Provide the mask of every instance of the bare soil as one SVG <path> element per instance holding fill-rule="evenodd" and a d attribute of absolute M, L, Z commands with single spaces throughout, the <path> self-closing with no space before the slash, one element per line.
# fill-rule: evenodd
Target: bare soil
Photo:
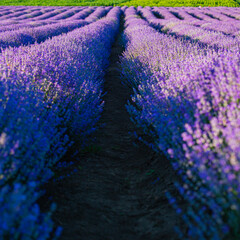
<path fill-rule="evenodd" d="M 119 57 L 124 50 L 119 41 L 120 33 L 112 48 L 109 66 L 106 73 L 104 89 L 106 93 L 104 97 L 105 105 L 100 122 L 101 128 L 94 134 L 95 142 L 89 150 L 74 157 L 75 164 L 80 170 L 63 181 L 48 184 L 47 195 L 52 195 L 52 200 L 57 203 L 57 209 L 53 217 L 56 224 L 64 227 L 60 240 L 67 240 L 71 239 L 78 240 L 165 240 L 178 239 L 173 226 L 182 224 L 180 218 L 169 204 L 165 196 L 166 191 L 178 196 L 173 183 L 177 179 L 168 160 L 137 141 L 131 133 L 137 129 L 130 119 L 125 106 L 132 93 L 131 89 L 123 85 L 120 76 L 120 70 Z"/>

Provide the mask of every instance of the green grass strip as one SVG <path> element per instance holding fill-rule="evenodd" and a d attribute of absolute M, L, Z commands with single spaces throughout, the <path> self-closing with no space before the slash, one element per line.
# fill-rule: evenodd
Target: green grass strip
<path fill-rule="evenodd" d="M 219 6 L 236 7 L 240 7 L 240 0 L 129 0 L 131 1 L 123 0 L 2 0 L 0 5 L 18 5 L 41 6 L 155 6 L 176 7 L 180 7 L 184 6 L 193 7 L 197 7 L 201 6 L 202 7 L 207 6 L 214 7 Z"/>
<path fill-rule="evenodd" d="M 112 6 L 119 5 L 122 3 L 126 1 L 127 0 L 2 0 L 0 3 L 1 6 Z"/>
<path fill-rule="evenodd" d="M 215 7 L 220 6 L 235 7 L 239 7 L 240 5 L 240 4 L 233 0 L 132 0 L 124 3 L 121 5 L 132 6 L 155 6 L 174 7 L 197 7 L 201 6 L 202 7 L 206 6 Z"/>

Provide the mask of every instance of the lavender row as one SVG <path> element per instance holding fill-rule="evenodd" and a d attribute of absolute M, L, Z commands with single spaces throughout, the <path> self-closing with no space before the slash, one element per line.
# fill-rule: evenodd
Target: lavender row
<path fill-rule="evenodd" d="M 43 26 L 49 24 L 54 23 L 56 22 L 50 22 L 52 21 L 46 22 L 42 21 L 39 21 L 35 22 L 27 22 L 21 23 L 17 22 L 11 23 L 13 22 L 6 23 L 6 25 L 4 25 L 0 26 L 0 33 L 3 32 L 10 31 L 14 31 L 24 28 L 31 28 Z"/>
<path fill-rule="evenodd" d="M 100 18 L 104 17 L 108 12 L 111 8 L 105 7 L 97 7 L 95 11 L 84 19 L 85 21 L 91 23 L 89 22 L 93 22 Z"/>
<path fill-rule="evenodd" d="M 226 9 L 226 11 L 222 12 L 220 12 L 232 18 L 234 18 L 238 20 L 240 20 L 240 14 L 237 10 L 239 9 L 237 8 L 232 10 Z"/>
<path fill-rule="evenodd" d="M 46 19 L 47 21 L 47 19 L 56 18 L 62 15 L 64 19 L 64 14 L 68 13 L 66 11 L 62 13 L 58 13 L 56 8 L 55 10 L 54 8 L 54 11 L 50 12 L 38 17 L 39 18 L 34 18 L 34 20 L 42 20 Z M 90 9 L 90 7 L 80 7 L 76 8 L 73 8 L 72 10 L 74 14 L 73 15 L 66 18 L 66 17 L 65 15 L 65 19 L 69 19 L 70 20 L 72 16 L 78 15 L 79 14 L 83 11 L 87 9 Z M 93 7 L 92 9 L 94 9 Z"/>
<path fill-rule="evenodd" d="M 171 19 L 175 19 L 186 20 L 190 19 L 194 20 L 215 21 L 224 21 L 226 22 L 230 20 L 234 20 L 236 22 L 240 21 L 239 20 L 239 13 L 237 12 L 237 8 L 227 8 L 219 7 L 209 8 L 205 7 L 201 8 L 181 7 L 167 7 L 169 8 L 163 7 L 148 7 L 147 6 L 148 10 L 152 10 L 158 12 L 161 18 L 168 20 Z"/>
<path fill-rule="evenodd" d="M 68 20 L 74 20 L 83 19 L 87 17 L 93 12 L 94 12 L 95 8 L 93 7 L 86 7 L 79 12 L 68 18 Z"/>
<path fill-rule="evenodd" d="M 51 212 L 47 214 L 42 214 L 36 202 L 40 195 L 38 187 L 52 177 L 55 164 L 67 150 L 73 140 L 77 140 L 79 144 L 87 144 L 90 135 L 95 129 L 103 107 L 102 97 L 102 86 L 105 69 L 107 65 L 112 43 L 118 31 L 121 9 L 115 8 L 108 13 L 106 17 L 92 24 L 62 36 L 56 37 L 41 44 L 36 44 L 26 47 L 5 50 L 0 57 L 0 78 L 0 94 L 1 98 L 0 125 L 1 132 L 0 137 L 0 154 L 2 160 L 0 164 L 0 206 L 1 212 L 0 223 L 0 239 L 48 239 L 53 229 L 53 223 L 50 218 Z M 57 229 L 56 236 L 60 235 Z"/>
<path fill-rule="evenodd" d="M 221 32 L 211 31 L 195 26 L 190 23 L 184 21 L 178 20 L 161 20 L 156 18 L 152 12 L 145 8 L 139 11 L 142 15 L 151 25 L 152 26 L 162 31 L 162 32 L 182 37 L 188 38 L 194 41 L 197 41 L 204 44 L 217 48 L 238 48 L 239 44 L 239 40 L 236 38 L 232 36 L 227 36 Z"/>
<path fill-rule="evenodd" d="M 8 19 L 10 18 L 12 20 L 23 20 L 32 19 L 36 17 L 40 16 L 46 12 L 49 12 L 49 10 L 45 10 L 43 11 L 39 10 L 35 10 L 30 12 L 28 10 L 24 15 L 24 12 L 21 12 L 17 14 L 10 16 L 8 14 Z"/>
<path fill-rule="evenodd" d="M 81 11 L 82 8 L 74 7 L 76 8 L 68 7 L 63 8 L 55 7 L 40 7 L 42 8 L 33 9 L 29 10 L 27 9 L 15 12 L 15 11 L 11 13 L 12 12 L 6 12 L 4 15 L 4 13 L 0 16 L 0 20 L 8 19 L 11 20 L 18 20 L 37 19 L 43 19 L 56 16 L 63 17 L 62 19 L 64 19 L 64 15 L 66 18 L 68 14 L 72 14 L 72 15 L 79 11 Z"/>
<path fill-rule="evenodd" d="M 58 20 L 71 19 L 71 17 L 76 15 L 88 7 L 63 7 L 65 8 L 59 7 L 50 7 L 52 8 L 46 7 L 41 7 L 40 9 L 36 9 L 21 11 L 19 11 L 11 13 L 7 12 L 2 14 L 0 14 L 0 20 L 25 21 L 23 20 L 27 21 L 29 20 L 33 21 L 49 19 L 54 20 Z M 92 9 L 94 9 L 93 6 Z"/>
<path fill-rule="evenodd" d="M 74 8 L 69 8 L 69 9 L 61 13 L 57 14 L 53 16 L 49 16 L 48 19 L 55 20 L 61 20 L 70 18 L 72 16 L 82 10 L 80 9 L 79 11 L 78 9 L 74 10 Z M 44 19 L 46 17 L 45 15 Z"/>
<path fill-rule="evenodd" d="M 235 17 L 228 14 L 224 14 L 226 13 L 224 12 L 231 13 L 229 14 L 234 13 L 234 8 L 231 12 L 231 10 L 221 10 L 221 8 L 203 8 L 203 13 L 206 15 L 210 16 L 211 18 L 218 19 L 220 21 L 232 21 L 230 20 L 237 22 L 235 23 L 239 22 L 238 16 L 236 19 Z"/>
<path fill-rule="evenodd" d="M 153 10 L 160 18 L 167 20 L 189 20 L 193 21 L 196 20 L 212 22 L 229 22 L 229 21 L 237 23 L 239 18 L 235 8 L 222 8 L 218 7 L 214 8 L 189 8 L 185 7 L 178 8 L 152 7 L 145 7 L 149 10 Z M 52 19 L 66 19 L 70 18 L 87 7 L 31 7 L 27 7 L 18 9 L 15 7 L 11 7 L 11 11 L 7 10 L 9 8 L 5 8 L 5 10 L 0 11 L 0 19 L 25 20 L 23 19 L 41 20 L 49 18 Z M 142 7 L 138 7 L 139 11 Z"/>
<path fill-rule="evenodd" d="M 194 8 L 192 11 L 192 12 L 195 16 L 199 17 L 203 20 L 214 21 L 224 21 L 226 22 L 231 20 L 235 20 L 235 22 L 238 22 L 238 20 L 230 17 L 224 14 L 223 14 L 225 10 L 219 11 L 220 8 Z M 169 8 L 168 7 L 169 11 L 174 11 L 178 13 L 179 13 L 180 17 L 181 15 L 185 21 L 186 18 L 183 17 L 186 16 L 187 16 L 184 12 L 188 13 L 188 9 L 183 10 L 182 8 Z M 184 14 L 184 16 L 182 15 Z"/>
<path fill-rule="evenodd" d="M 240 22 L 238 23 L 237 24 L 231 21 L 227 22 L 229 23 L 217 23 L 207 22 L 200 25 L 201 27 L 202 28 L 207 30 L 221 32 L 227 35 L 230 35 L 234 37 L 238 37 L 240 33 Z"/>
<path fill-rule="evenodd" d="M 34 27 L 41 26 L 54 23 L 59 23 L 63 22 L 55 19 L 49 18 L 49 13 L 46 14 L 48 15 L 42 15 L 33 19 L 32 18 L 27 20 L 22 21 L 20 20 L 2 20 L 0 24 L 0 32 L 8 31 L 13 30 L 17 30 L 23 28 L 30 28 Z M 90 8 L 84 8 L 86 9 L 80 11 L 67 19 L 67 23 L 68 22 L 76 20 L 83 20 L 92 13 L 93 13 L 94 9 L 93 7 L 88 7 Z"/>
<path fill-rule="evenodd" d="M 239 117 L 240 112 L 239 93 L 240 80 L 239 69 L 240 57 L 239 53 L 220 49 L 216 52 L 210 48 L 202 48 L 199 44 L 194 44 L 162 34 L 151 28 L 147 22 L 139 18 L 134 8 L 128 8 L 125 12 L 125 28 L 124 36 L 126 49 L 121 60 L 123 78 L 135 89 L 132 101 L 127 107 L 133 121 L 144 130 L 145 134 L 150 135 L 153 140 L 149 144 L 157 151 L 162 151 L 171 161 L 182 180 L 183 184 L 177 184 L 178 190 L 188 204 L 187 212 L 183 212 L 174 198 L 168 194 L 169 201 L 176 209 L 177 213 L 181 214 L 188 227 L 188 232 L 184 233 L 179 229 L 179 239 L 237 239 L 239 235 L 240 188 L 239 184 L 240 180 L 239 135 L 240 130 Z M 148 140 L 139 138 L 145 142 Z"/>
<path fill-rule="evenodd" d="M 35 11 L 39 11 L 36 9 L 32 9 L 30 10 L 26 9 L 22 9 L 19 11 L 15 12 L 13 7 L 12 11 L 13 9 L 13 13 L 11 10 L 11 12 L 9 11 L 4 14 L 0 17 L 0 20 L 7 19 L 12 19 L 24 16 L 25 15 L 29 15 Z M 47 10 L 43 10 L 43 12 L 45 11 L 49 11 L 49 9 L 45 9 Z"/>
<path fill-rule="evenodd" d="M 68 21 L 64 23 L 60 22 L 61 23 L 51 24 L 47 25 L 33 28 L 25 28 L 14 31 L 7 31 L 0 33 L 0 48 L 4 49 L 10 47 L 17 47 L 23 45 L 32 44 L 36 42 L 40 43 L 40 42 L 44 41 L 49 38 L 68 32 L 80 27 L 84 26 L 97 20 L 105 15 L 106 15 L 107 11 L 102 7 L 100 7 L 96 9 L 96 10 L 83 20 L 72 21 Z"/>
<path fill-rule="evenodd" d="M 88 17 L 88 16 L 91 18 L 90 19 L 95 15 L 91 15 L 91 17 L 89 15 L 93 13 L 93 11 L 97 18 L 98 18 L 102 17 L 107 14 L 107 12 L 112 8 L 110 7 L 85 7 L 85 8 L 80 10 L 76 9 L 77 10 L 71 9 L 66 11 L 60 14 L 52 15 L 53 13 L 37 18 L 39 19 L 34 18 L 31 20 L 44 20 L 44 19 L 53 21 L 64 20 L 73 20 L 84 19 Z M 88 21 L 92 21 L 92 20 L 86 20 Z"/>
<path fill-rule="evenodd" d="M 65 13 L 67 11 L 66 7 L 65 9 L 54 8 L 52 9 L 50 10 L 52 11 L 48 11 L 43 14 L 39 16 L 34 18 L 34 20 L 41 20 L 50 19 L 54 17 Z"/>
<path fill-rule="evenodd" d="M 0 33 L 0 49 L 4 49 L 10 47 L 18 47 L 22 45 L 26 45 L 35 43 L 36 42 L 40 43 L 40 42 L 44 41 L 49 38 L 59 35 L 83 26 L 89 23 L 85 22 L 87 21 L 81 20 L 83 21 L 62 23 L 50 24 L 38 27 L 32 28 L 27 28 L 29 27 L 19 29 L 14 31 L 7 31 Z"/>
<path fill-rule="evenodd" d="M 184 21 L 185 22 L 193 25 L 198 26 L 207 30 L 211 30 L 223 32 L 223 33 L 235 36 L 239 33 L 240 27 L 240 21 L 236 19 L 233 17 L 229 17 L 228 14 L 224 14 L 224 12 L 220 11 L 219 8 L 213 8 L 210 10 L 200 10 L 197 8 L 191 11 L 191 12 L 187 10 L 183 10 L 182 8 L 176 8 L 178 9 L 174 9 L 175 14 L 178 14 Z M 198 14 L 201 13 L 202 19 Z M 170 12 L 174 12 L 170 9 L 169 10 Z M 195 18 L 199 16 L 199 19 Z"/>
<path fill-rule="evenodd" d="M 192 25 L 199 26 L 207 30 L 211 30 L 218 31 L 235 36 L 239 34 L 240 26 L 240 21 L 229 14 L 229 11 L 224 10 L 221 8 L 211 8 L 211 10 L 207 9 L 192 8 L 167 8 L 169 9 L 163 8 L 155 7 L 147 10 L 152 11 L 155 16 L 161 19 L 170 20 L 184 20 L 180 22 Z"/>

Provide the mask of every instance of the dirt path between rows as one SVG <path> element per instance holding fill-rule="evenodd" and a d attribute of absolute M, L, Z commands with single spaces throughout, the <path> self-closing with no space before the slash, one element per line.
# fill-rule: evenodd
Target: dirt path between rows
<path fill-rule="evenodd" d="M 54 201 L 58 206 L 54 216 L 56 224 L 62 226 L 63 230 L 61 240 L 154 240 L 158 240 L 162 239 L 166 240 L 177 239 L 174 229 L 174 225 L 178 224 L 180 220 L 173 209 L 169 206 L 168 201 L 165 196 L 165 192 L 168 191 L 177 194 L 173 184 L 175 177 L 174 173 L 169 163 L 165 158 L 158 155 L 144 145 L 137 142 L 133 135 L 128 134 L 136 129 L 127 112 L 125 106 L 132 93 L 130 89 L 122 85 L 120 77 L 120 72 L 119 57 L 124 50 L 119 41 L 120 33 L 113 46 L 110 58 L 110 65 L 106 73 L 104 90 L 108 93 L 104 96 L 105 105 L 104 110 L 99 124 L 105 124 L 94 136 L 96 140 L 92 151 L 80 154 L 76 157 L 80 170 L 64 180 L 51 185 L 50 190 Z M 155 184 L 152 183 L 158 179 Z"/>

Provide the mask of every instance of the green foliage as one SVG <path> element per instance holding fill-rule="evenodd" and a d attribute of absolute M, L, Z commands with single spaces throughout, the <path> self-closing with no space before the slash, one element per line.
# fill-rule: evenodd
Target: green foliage
<path fill-rule="evenodd" d="M 113 6 L 122 5 L 120 4 L 124 2 L 127 0 L 2 0 L 0 3 L 0 5 L 4 6 L 5 5 L 19 5 L 38 6 Z"/>
<path fill-rule="evenodd" d="M 237 1 L 231 0 L 132 0 L 125 2 L 124 5 L 129 6 L 155 6 L 174 7 L 181 7 L 185 6 L 190 7 L 197 7 L 202 6 L 200 7 L 207 6 L 214 7 L 218 6 L 237 7 L 239 7 L 240 5 Z"/>
<path fill-rule="evenodd" d="M 192 7 L 207 6 L 216 7 L 214 6 L 240 7 L 240 0 L 129 0 L 131 1 L 125 0 L 2 0 L 0 5 L 24 5 L 47 6 L 155 6 L 176 7 L 187 6 Z"/>

